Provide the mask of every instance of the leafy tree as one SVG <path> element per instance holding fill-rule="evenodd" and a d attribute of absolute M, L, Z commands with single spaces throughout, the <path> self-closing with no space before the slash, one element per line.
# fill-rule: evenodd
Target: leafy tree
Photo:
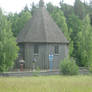
<path fill-rule="evenodd" d="M 18 50 L 18 48 L 16 44 L 16 40 L 14 36 L 13 38 L 13 34 L 11 30 L 11 24 L 8 20 L 7 22 L 7 18 L 3 15 L 2 10 L 0 10 L 0 72 L 2 72 L 6 71 L 10 68 L 11 68 L 14 63 L 15 59 L 16 61 Z"/>
<path fill-rule="evenodd" d="M 87 66 L 91 64 L 92 64 L 92 26 L 90 24 L 90 19 L 88 15 L 87 15 L 83 21 L 83 28 L 81 32 L 80 31 L 78 36 L 79 38 L 79 50 L 78 50 L 80 54 L 81 59 L 80 57 L 80 59 L 82 67 L 83 66 Z"/>
<path fill-rule="evenodd" d="M 70 37 L 73 42 L 73 52 L 71 56 L 75 58 L 77 62 L 78 65 L 80 65 L 79 61 L 80 63 L 80 56 L 78 50 L 78 41 L 79 43 L 78 38 L 78 33 L 82 31 L 82 22 L 78 17 L 73 14 L 74 15 L 71 15 L 69 16 L 67 22 L 69 30 L 71 27 L 72 31 L 72 33 L 71 31 Z"/>
<path fill-rule="evenodd" d="M 8 16 L 8 20 L 12 23 L 12 30 L 14 34 L 15 38 L 22 29 L 27 22 L 31 17 L 31 12 L 27 9 L 29 8 L 23 8 L 25 9 L 18 14 L 16 12 L 13 16 L 13 14 L 9 14 Z"/>

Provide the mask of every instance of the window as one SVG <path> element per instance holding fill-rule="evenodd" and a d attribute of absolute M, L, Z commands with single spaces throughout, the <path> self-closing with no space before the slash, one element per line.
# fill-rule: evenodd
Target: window
<path fill-rule="evenodd" d="M 24 52 L 25 49 L 24 44 L 19 44 L 19 49 L 20 47 L 18 55 L 20 59 L 22 57 L 24 60 L 24 56 L 25 50 Z"/>
<path fill-rule="evenodd" d="M 59 54 L 59 46 L 57 44 L 55 47 L 55 54 Z"/>
<path fill-rule="evenodd" d="M 34 45 L 34 54 L 38 54 L 39 52 L 39 50 L 38 45 Z"/>

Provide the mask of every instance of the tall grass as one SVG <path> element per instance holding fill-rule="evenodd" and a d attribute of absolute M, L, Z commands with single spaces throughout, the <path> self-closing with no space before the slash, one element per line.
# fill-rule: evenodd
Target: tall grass
<path fill-rule="evenodd" d="M 92 92 L 92 76 L 49 76 L 45 77 L 21 77 L 17 78 L 13 77 L 5 78 L 1 77 L 0 80 L 0 92 Z"/>

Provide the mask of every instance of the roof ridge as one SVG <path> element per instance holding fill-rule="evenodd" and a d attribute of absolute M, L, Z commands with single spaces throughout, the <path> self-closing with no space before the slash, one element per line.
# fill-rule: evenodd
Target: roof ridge
<path fill-rule="evenodd" d="M 17 37 L 17 41 L 21 34 L 24 36 L 23 40 L 24 41 L 25 41 L 26 35 L 25 36 L 24 33 L 25 32 L 25 34 L 29 33 L 28 32 L 27 30 L 26 32 L 25 29 L 21 30 Z M 28 21 L 25 25 L 24 23 L 24 28 L 27 26 L 30 26 L 28 25 L 30 21 L 29 19 Z"/>
<path fill-rule="evenodd" d="M 44 18 L 45 20 L 43 9 L 46 7 L 42 7 L 42 12 L 41 10 L 42 14 L 42 19 L 43 25 L 45 36 L 46 42 L 47 40 L 47 34 L 45 25 L 45 21 Z"/>
<path fill-rule="evenodd" d="M 27 34 L 29 31 L 25 30 L 26 32 L 25 33 L 26 35 L 24 35 L 24 40 L 23 38 L 24 41 L 24 43 L 27 35 Z M 26 25 L 30 26 L 28 25 L 30 21 L 30 20 L 29 20 Z M 32 20 L 32 19 L 31 18 L 31 20 Z"/>
<path fill-rule="evenodd" d="M 64 40 L 67 40 L 63 32 L 62 31 L 53 19 L 52 17 L 47 10 L 47 9 L 44 8 L 48 16 L 53 23 L 55 25 L 59 32 L 61 32 L 63 37 L 64 37 Z M 45 29 L 46 33 L 48 32 L 46 31 Z"/>
<path fill-rule="evenodd" d="M 24 37 L 24 43 L 25 41 L 25 40 L 27 36 L 27 34 L 30 33 L 28 32 L 32 30 L 27 30 L 25 34 L 26 34 Z M 33 15 L 31 19 L 30 18 L 28 22 L 27 21 L 28 27 L 30 23 L 29 22 L 31 22 L 33 19 Z M 37 10 L 36 8 L 35 13 Z"/>

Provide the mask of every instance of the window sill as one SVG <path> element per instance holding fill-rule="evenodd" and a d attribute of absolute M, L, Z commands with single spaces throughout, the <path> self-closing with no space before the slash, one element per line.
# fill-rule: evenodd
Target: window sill
<path fill-rule="evenodd" d="M 59 56 L 61 54 L 55 54 L 55 56 Z"/>

